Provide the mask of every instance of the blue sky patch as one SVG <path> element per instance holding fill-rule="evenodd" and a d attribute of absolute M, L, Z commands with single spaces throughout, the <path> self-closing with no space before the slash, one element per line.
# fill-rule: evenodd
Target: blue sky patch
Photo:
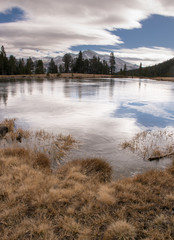
<path fill-rule="evenodd" d="M 13 8 L 8 10 L 4 13 L 1 12 L 0 15 L 0 23 L 7 23 L 21 21 L 25 19 L 25 12 L 21 9 L 17 7 Z"/>
<path fill-rule="evenodd" d="M 138 29 L 132 29 L 128 30 L 122 29 L 118 29 L 115 31 L 111 31 L 111 33 L 116 35 L 119 36 L 124 43 L 115 46 L 109 45 L 102 45 L 104 46 L 96 45 L 84 45 L 72 46 L 70 49 L 73 51 L 85 50 L 88 49 L 96 51 L 102 51 L 107 52 L 113 51 L 113 49 L 129 48 L 150 47 L 148 48 L 155 47 L 174 48 L 174 33 L 173 29 L 174 25 L 174 17 L 167 17 L 159 15 L 152 15 L 152 16 L 145 20 L 141 21 L 142 27 Z"/>
<path fill-rule="evenodd" d="M 121 44 L 122 49 L 123 48 L 129 48 L 148 47 L 152 47 L 156 46 L 159 47 L 174 48 L 174 40 L 173 42 L 174 36 L 174 30 L 173 32 L 174 24 L 174 17 L 167 17 L 159 15 L 152 15 L 152 16 L 145 20 L 141 22 L 142 26 L 143 27 L 139 29 L 135 29 L 127 30 L 121 29 L 114 31 L 112 31 L 112 33 L 118 35 L 124 43 L 125 44 Z"/>

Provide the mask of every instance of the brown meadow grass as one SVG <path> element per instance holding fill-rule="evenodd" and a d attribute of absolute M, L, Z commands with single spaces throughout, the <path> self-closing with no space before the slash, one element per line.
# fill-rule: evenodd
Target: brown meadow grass
<path fill-rule="evenodd" d="M 94 158 L 95 159 L 78 160 L 70 162 L 52 172 L 50 166 L 50 162 L 47 156 L 42 153 L 38 153 L 22 148 L 8 148 L 0 150 L 0 239 L 5 240 L 14 239 L 18 240 L 33 239 L 53 240 L 58 239 L 69 239 L 94 240 L 98 239 L 111 240 L 128 240 L 134 239 L 167 240 L 174 239 L 174 164 L 170 167 L 163 171 L 155 170 L 126 179 L 113 181 L 111 177 L 112 173 L 111 168 L 107 163 L 100 159 Z"/>
<path fill-rule="evenodd" d="M 97 74 L 93 74 L 75 73 L 60 73 L 56 74 L 41 74 L 23 75 L 0 75 L 0 80 L 9 80 L 7 79 L 14 80 L 36 79 L 41 79 L 46 78 L 50 79 L 65 78 L 83 79 L 84 78 L 112 78 L 113 76 L 114 75 Z M 116 77 L 115 75 L 114 77 Z"/>

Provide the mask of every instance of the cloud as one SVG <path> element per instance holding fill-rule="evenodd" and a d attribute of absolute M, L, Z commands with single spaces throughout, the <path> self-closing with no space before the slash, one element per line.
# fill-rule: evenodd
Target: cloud
<path fill-rule="evenodd" d="M 117 49 L 111 49 L 113 48 L 105 49 L 103 47 L 103 51 L 95 51 L 99 54 L 104 54 L 108 55 L 111 53 L 109 52 L 114 52 L 115 57 L 120 58 L 125 61 L 127 62 L 131 62 L 133 64 L 140 65 L 141 62 L 143 66 L 143 67 L 157 64 L 159 63 L 170 59 L 173 58 L 174 54 L 174 49 L 159 47 L 150 47 L 152 48 L 144 47 L 138 47 L 140 48 L 125 49 L 127 48 Z"/>
<path fill-rule="evenodd" d="M 153 0 L 148 4 L 141 0 L 133 0 L 129 1 L 125 0 L 107 0 L 109 1 L 101 0 L 58 0 L 49 0 L 51 1 L 43 0 L 28 1 L 18 0 L 6 0 L 1 3 L 0 8 L 0 12 L 4 12 L 15 7 L 22 9 L 25 13 L 25 20 L 18 22 L 0 24 L 0 40 L 1 44 L 5 45 L 6 49 L 9 54 L 14 54 L 18 57 L 26 56 L 28 50 L 28 55 L 33 54 L 41 57 L 43 56 L 50 55 L 58 51 L 67 51 L 71 46 L 86 45 L 117 45 L 122 43 L 121 39 L 117 36 L 111 33 L 110 30 L 121 28 L 125 29 L 140 28 L 142 20 L 147 18 L 152 14 L 162 14 L 168 16 L 174 16 L 174 10 L 173 1 L 167 0 L 168 4 L 166 4 L 166 0 Z"/>
<path fill-rule="evenodd" d="M 144 67 L 147 66 L 156 64 L 170 59 L 173 58 L 174 54 L 174 49 L 159 47 L 154 47 L 150 48 L 144 47 L 139 47 L 141 48 L 125 49 L 120 49 L 116 51 L 115 52 L 115 56 L 116 56 L 128 62 L 130 62 L 139 65 L 141 61 Z"/>

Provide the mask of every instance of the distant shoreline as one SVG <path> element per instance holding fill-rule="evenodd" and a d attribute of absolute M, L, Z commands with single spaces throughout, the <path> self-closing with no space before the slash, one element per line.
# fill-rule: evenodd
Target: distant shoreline
<path fill-rule="evenodd" d="M 63 73 L 59 74 L 42 74 L 22 75 L 0 75 L 0 80 L 11 79 L 9 80 L 26 79 L 35 79 L 50 78 L 48 79 L 63 78 L 79 79 L 90 78 L 131 78 L 129 79 L 135 78 L 140 79 L 145 78 L 153 80 L 162 81 L 169 81 L 174 82 L 174 77 L 147 77 L 139 76 L 141 77 L 136 76 L 132 76 L 116 75 L 112 75 L 96 74 L 92 74 L 74 73 Z"/>
<path fill-rule="evenodd" d="M 59 74 L 60 73 L 56 74 L 40 74 L 24 75 L 0 75 L 0 79 L 24 79 L 22 78 L 29 79 L 34 79 L 51 78 L 49 79 L 62 78 L 80 79 L 87 78 L 109 78 L 116 77 L 116 76 L 100 74 L 90 74 L 74 73 L 63 73 Z"/>
<path fill-rule="evenodd" d="M 174 82 L 174 77 L 154 77 L 149 79 L 160 81 L 169 81 Z"/>

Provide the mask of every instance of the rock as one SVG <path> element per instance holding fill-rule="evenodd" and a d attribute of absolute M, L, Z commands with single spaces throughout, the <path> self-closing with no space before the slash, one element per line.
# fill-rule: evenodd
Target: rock
<path fill-rule="evenodd" d="M 20 132 L 16 138 L 17 141 L 21 143 L 22 139 L 22 134 L 21 136 Z"/>
<path fill-rule="evenodd" d="M 6 132 L 7 134 L 9 130 L 8 127 L 4 126 L 0 126 L 0 137 L 4 137 L 6 134 Z"/>

